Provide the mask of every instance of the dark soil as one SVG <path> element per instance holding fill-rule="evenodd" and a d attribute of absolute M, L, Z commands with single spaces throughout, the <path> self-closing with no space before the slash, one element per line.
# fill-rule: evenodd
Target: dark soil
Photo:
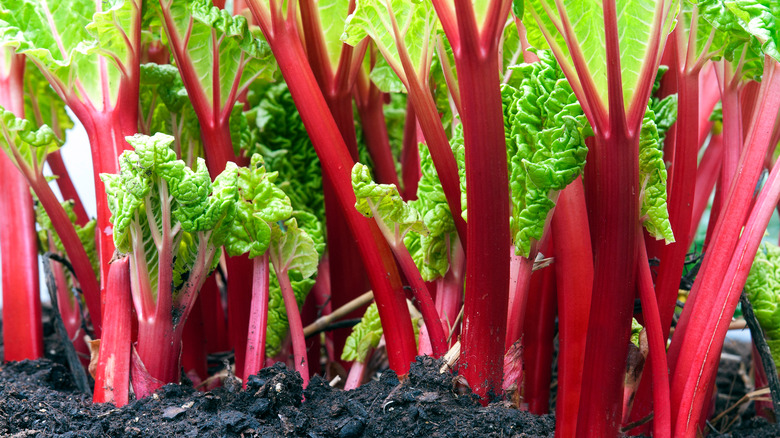
<path fill-rule="evenodd" d="M 0 437 L 251 437 L 255 436 L 346 437 L 533 437 L 554 435 L 554 418 L 550 416 L 535 416 L 499 403 L 482 408 L 452 375 L 439 373 L 439 362 L 427 357 L 418 358 L 405 381 L 401 382 L 392 371 L 383 372 L 380 378 L 349 392 L 332 388 L 321 377 L 314 377 L 305 392 L 299 375 L 278 364 L 249 379 L 247 391 L 242 391 L 236 382 L 209 392 L 199 392 L 187 384 L 166 386 L 151 398 L 133 401 L 120 410 L 110 405 L 93 405 L 89 396 L 78 391 L 65 364 L 63 349 L 44 311 L 44 334 L 46 338 L 46 359 L 0 365 Z M 724 349 L 727 360 L 722 360 L 717 382 L 716 413 L 730 406 L 751 389 L 749 378 L 749 347 L 727 343 Z M 710 428 L 710 436 L 756 437 L 780 437 L 775 426 L 756 416 L 752 403 L 746 403 Z"/>

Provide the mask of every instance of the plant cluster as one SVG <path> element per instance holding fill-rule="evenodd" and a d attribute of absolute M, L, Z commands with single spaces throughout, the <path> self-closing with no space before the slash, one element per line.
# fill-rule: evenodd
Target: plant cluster
<path fill-rule="evenodd" d="M 774 153 L 780 139 L 780 9 L 774 0 L 483 0 L 233 0 L 85 1 L 0 0 L 0 185 L 5 361 L 39 357 L 43 354 L 37 264 L 38 251 L 68 263 L 54 268 L 60 314 L 76 350 L 88 356 L 91 339 L 96 401 L 122 405 L 181 378 L 181 370 L 204 390 L 216 381 L 206 367 L 208 354 L 231 351 L 235 375 L 244 379 L 271 362 L 290 360 L 306 384 L 325 361 L 348 368 L 347 389 L 358 386 L 371 370 L 370 359 L 384 351 L 389 366 L 403 377 L 417 354 L 446 356 L 483 402 L 514 392 L 536 413 L 547 412 L 554 336 L 559 340 L 556 435 L 616 437 L 625 425 L 638 425 L 628 432 L 692 438 L 703 430 L 724 337 L 757 252 L 760 264 L 747 286 L 755 300 L 770 307 L 756 312 L 770 323 L 778 305 L 760 284 L 775 273 L 775 250 L 758 247 L 780 198 L 780 170 Z M 73 114 L 88 132 L 98 217 L 89 219 L 59 154 Z M 683 277 L 690 249 L 709 200 L 713 199 L 700 265 Z M 366 312 L 353 330 L 332 330 L 328 322 Z M 682 313 L 675 314 L 681 284 L 687 296 Z"/>

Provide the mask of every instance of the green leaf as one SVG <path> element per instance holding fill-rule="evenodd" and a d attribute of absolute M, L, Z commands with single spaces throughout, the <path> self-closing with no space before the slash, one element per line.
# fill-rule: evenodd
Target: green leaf
<path fill-rule="evenodd" d="M 348 362 L 357 361 L 363 363 L 368 359 L 368 354 L 377 347 L 383 334 L 383 331 L 376 303 L 372 303 L 367 309 L 360 322 L 352 328 L 352 332 L 347 339 L 342 354 L 341 359 Z"/>
<path fill-rule="evenodd" d="M 397 24 L 400 40 L 407 52 L 417 74 L 428 72 L 431 62 L 433 38 L 438 22 L 434 7 L 430 1 L 398 0 L 362 0 L 357 2 L 354 12 L 347 17 L 343 34 L 341 38 L 345 43 L 355 46 L 369 36 L 375 43 L 385 59 L 402 82 L 408 83 L 398 52 L 393 22 Z"/>
<path fill-rule="evenodd" d="M 65 93 L 89 102 L 98 110 L 105 110 L 104 103 L 113 106 L 116 102 L 120 84 L 132 66 L 135 51 L 139 49 L 132 47 L 132 41 L 126 37 L 133 34 L 133 24 L 140 19 L 139 2 L 115 0 L 102 3 L 86 0 L 71 0 L 52 2 L 41 0 L 6 1 L 0 8 L 0 45 L 14 47 L 18 53 L 25 55 L 50 75 L 51 80 Z M 101 72 L 103 60 L 108 60 L 104 76 Z M 103 96 L 104 90 L 108 90 L 108 96 Z M 106 7 L 99 11 L 96 6 Z"/>
<path fill-rule="evenodd" d="M 70 129 L 74 126 L 72 121 L 68 115 L 65 108 L 65 102 L 61 99 L 50 85 L 48 81 L 34 65 L 28 65 L 25 70 L 24 81 L 25 105 L 25 115 L 31 120 L 35 122 L 37 126 L 48 125 L 59 139 L 64 142 L 66 130 Z"/>
<path fill-rule="evenodd" d="M 780 51 L 778 47 L 780 44 L 780 4 L 775 0 L 726 0 L 725 3 L 727 8 L 736 16 L 739 23 L 744 30 L 761 42 L 761 48 L 762 52 L 780 62 Z"/>
<path fill-rule="evenodd" d="M 288 196 L 294 209 L 307 211 L 319 218 L 324 218 L 324 203 L 320 162 L 286 84 L 278 83 L 258 92 L 251 90 L 248 100 L 257 102 L 253 108 L 245 113 L 252 136 L 258 140 L 249 143 L 246 151 L 248 155 L 259 153 L 264 157 L 267 168 L 278 172 L 277 184 Z"/>
<path fill-rule="evenodd" d="M 230 235 L 226 244 L 226 249 L 231 256 L 248 253 L 251 258 L 264 254 L 271 242 L 271 226 L 278 221 L 284 221 L 290 218 L 293 211 L 289 199 L 281 189 L 276 186 L 277 172 L 266 172 L 263 158 L 258 154 L 254 154 L 249 167 L 238 169 L 238 180 L 239 200 L 237 204 L 237 215 L 230 231 Z"/>
<path fill-rule="evenodd" d="M 635 346 L 639 348 L 639 338 L 641 331 L 645 328 L 634 318 L 632 318 L 631 331 L 630 342 L 634 344 Z"/>
<path fill-rule="evenodd" d="M 203 160 L 199 158 L 195 170 L 188 167 L 176 155 L 170 147 L 174 139 L 169 135 L 158 133 L 151 137 L 139 134 L 125 139 L 134 149 L 120 155 L 120 174 L 101 174 L 105 184 L 114 227 L 114 243 L 119 252 L 135 254 L 135 263 L 145 259 L 145 266 L 135 268 L 148 273 L 142 281 L 148 281 L 147 288 L 155 298 L 161 293 L 171 293 L 176 300 L 182 293 L 194 293 L 201 285 L 187 280 L 193 275 L 202 283 L 207 273 L 214 268 L 219 258 L 217 253 L 229 235 L 238 197 L 238 169 L 232 162 L 212 183 Z M 163 291 L 158 290 L 157 277 L 161 265 L 173 267 L 173 282 Z M 171 248 L 169 254 L 163 251 L 164 246 Z M 162 260 L 163 255 L 171 258 Z"/>
<path fill-rule="evenodd" d="M 343 44 L 340 39 L 343 33 L 345 20 L 349 14 L 349 0 L 320 0 L 317 4 L 319 15 L 319 20 L 322 30 L 322 35 L 329 60 L 334 72 L 338 66 L 342 50 Z"/>
<path fill-rule="evenodd" d="M 541 240 L 548 216 L 555 204 L 552 199 L 556 193 L 575 180 L 582 171 L 587 153 L 585 142 L 588 125 L 577 99 L 551 53 L 547 51 L 538 51 L 539 62 L 520 65 L 514 68 L 512 81 L 518 88 L 506 84 L 502 88 L 506 138 L 508 151 L 512 208 L 510 226 L 515 246 L 518 254 L 528 257 L 532 242 Z"/>
<path fill-rule="evenodd" d="M 304 279 L 316 274 L 319 260 L 319 255 L 314 241 L 305 230 L 299 227 L 296 218 L 292 217 L 283 223 L 273 227 L 271 233 L 271 244 L 269 257 L 277 272 L 294 270 L 299 272 Z"/>
<path fill-rule="evenodd" d="M 368 167 L 360 163 L 356 163 L 352 170 L 352 185 L 356 198 L 355 208 L 366 217 L 375 217 L 386 238 L 391 245 L 401 243 L 405 235 L 410 231 L 427 234 L 427 230 L 418 211 L 411 206 L 402 199 L 395 185 L 391 184 L 378 184 L 373 181 Z"/>
<path fill-rule="evenodd" d="M 641 195 L 640 218 L 649 234 L 658 239 L 664 239 L 667 244 L 675 241 L 669 218 L 667 207 L 667 191 L 666 186 L 667 174 L 666 167 L 663 157 L 663 138 L 666 132 L 676 119 L 677 105 L 676 95 L 672 95 L 662 100 L 652 99 L 649 107 L 644 117 L 640 134 L 639 149 L 639 168 Z"/>
<path fill-rule="evenodd" d="M 595 0 L 564 0 L 560 2 L 562 10 L 557 9 L 555 0 L 525 0 L 524 21 L 528 31 L 528 39 L 531 45 L 538 48 L 545 48 L 552 44 L 560 50 L 567 64 L 573 66 L 570 50 L 561 34 L 555 26 L 561 22 L 559 12 L 567 16 L 571 24 L 574 39 L 578 49 L 582 53 L 587 73 L 592 79 L 602 106 L 607 109 L 608 92 L 606 42 L 602 2 Z M 668 34 L 671 30 L 678 7 L 676 1 L 664 1 L 668 8 L 666 16 L 656 18 L 656 7 L 662 0 L 616 0 L 616 7 L 620 54 L 621 78 L 625 108 L 631 104 L 634 92 L 639 84 L 640 74 L 646 62 L 654 62 L 659 53 L 649 53 L 651 37 L 657 26 L 661 26 L 662 35 Z M 540 27 L 550 34 L 552 42 L 546 41 Z M 663 43 L 658 51 L 663 50 Z M 530 24 L 536 22 L 537 26 Z"/>
<path fill-rule="evenodd" d="M 780 340 L 780 298 L 778 294 L 780 290 L 780 247 L 770 243 L 762 243 L 759 248 L 746 281 L 744 290 L 752 305 L 757 318 L 767 338 L 771 340 Z M 773 348 L 772 353 L 775 357 L 780 352 Z"/>
<path fill-rule="evenodd" d="M 38 128 L 35 123 L 28 120 L 19 118 L 11 112 L 0 107 L 0 127 L 2 127 L 2 135 L 0 135 L 0 146 L 16 167 L 24 172 L 41 172 L 45 160 L 49 153 L 56 151 L 60 147 L 61 142 L 50 128 L 45 125 Z"/>
<path fill-rule="evenodd" d="M 419 144 L 422 175 L 418 185 L 417 200 L 408 203 L 416 210 L 420 211 L 423 216 L 423 222 L 430 233 L 424 234 L 413 232 L 407 233 L 404 242 L 420 272 L 424 280 L 431 281 L 444 276 L 449 269 L 451 244 L 456 237 L 456 231 L 453 218 L 429 151 L 425 144 Z"/>
<path fill-rule="evenodd" d="M 275 64 L 272 59 L 270 49 L 266 43 L 250 31 L 246 18 L 242 16 L 233 16 L 227 11 L 216 7 L 208 0 L 165 1 L 163 6 L 169 13 L 172 23 L 165 28 L 169 43 L 179 42 L 183 46 L 172 47 L 172 52 L 182 52 L 187 58 L 181 61 L 191 66 L 200 86 L 202 97 L 206 99 L 209 108 L 221 108 L 232 107 L 238 97 L 238 93 L 231 93 L 232 89 L 240 90 L 245 89 L 255 79 L 271 80 L 275 69 Z"/>

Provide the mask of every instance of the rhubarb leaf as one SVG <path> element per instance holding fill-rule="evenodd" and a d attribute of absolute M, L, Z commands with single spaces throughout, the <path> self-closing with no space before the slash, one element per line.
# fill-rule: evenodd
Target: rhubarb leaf
<path fill-rule="evenodd" d="M 232 163 L 212 182 L 203 160 L 199 159 L 194 170 L 186 166 L 171 149 L 174 139 L 169 135 L 158 133 L 151 137 L 139 134 L 125 139 L 135 150 L 124 152 L 120 157 L 120 174 L 101 174 L 105 184 L 114 227 L 113 239 L 118 251 L 133 254 L 131 261 L 132 268 L 146 273 L 134 287 L 158 297 L 160 293 L 170 293 L 178 304 L 195 293 L 217 262 L 219 249 L 228 237 L 231 222 L 234 217 L 238 194 L 238 174 L 236 166 Z M 173 269 L 170 283 L 157 285 L 160 269 Z"/>
<path fill-rule="evenodd" d="M 371 38 L 389 65 L 404 84 L 409 84 L 398 53 L 397 40 L 403 45 L 417 74 L 427 74 L 430 69 L 433 50 L 431 45 L 438 22 L 432 2 L 428 1 L 393 0 L 360 0 L 356 5 L 354 12 L 347 17 L 343 34 L 341 38 L 345 43 L 355 46 L 367 37 Z"/>
<path fill-rule="evenodd" d="M 15 114 L 0 107 L 0 127 L 2 127 L 2 136 L 0 136 L 0 146 L 17 168 L 24 172 L 38 172 L 42 171 L 43 164 L 48 154 L 55 151 L 60 147 L 61 143 L 49 126 L 45 125 L 38 128 L 35 123 L 25 119 L 18 118 Z"/>
<path fill-rule="evenodd" d="M 780 295 L 777 294 L 780 290 L 780 247 L 770 243 L 762 243 L 759 248 L 746 281 L 744 290 L 753 307 L 756 316 L 767 338 L 777 342 L 769 345 L 777 363 L 780 353 L 777 349 L 780 338 Z"/>
<path fill-rule="evenodd" d="M 640 134 L 639 147 L 639 165 L 640 187 L 641 192 L 640 219 L 650 235 L 658 239 L 664 239 L 667 244 L 675 241 L 668 214 L 666 182 L 667 176 L 666 166 L 663 157 L 663 143 L 661 138 L 664 133 L 659 132 L 654 111 L 651 106 L 645 113 Z M 676 113 L 677 100 L 675 94 L 662 100 L 655 106 L 662 115 L 665 111 Z M 669 115 L 663 115 L 659 119 L 664 120 Z M 664 123 L 669 123 L 667 119 Z"/>
<path fill-rule="evenodd" d="M 319 260 L 319 254 L 314 240 L 304 229 L 299 227 L 296 218 L 293 217 L 273 227 L 271 233 L 271 245 L 269 255 L 270 260 L 277 271 L 298 271 L 302 277 L 307 278 L 312 276 L 316 273 Z"/>
<path fill-rule="evenodd" d="M 697 24 L 698 31 L 696 40 L 698 46 L 706 45 L 708 39 L 713 38 L 710 44 L 713 60 L 725 59 L 734 65 L 734 69 L 741 64 L 742 77 L 751 80 L 760 78 L 763 68 L 763 57 L 761 43 L 757 38 L 744 28 L 742 22 L 734 12 L 738 9 L 723 0 L 697 0 L 696 5 L 700 18 Z"/>
<path fill-rule="evenodd" d="M 338 66 L 341 55 L 343 44 L 340 39 L 344 29 L 344 25 L 346 18 L 349 14 L 349 0 L 319 0 L 317 4 L 319 15 L 319 20 L 322 31 L 322 35 L 329 61 L 334 71 Z"/>
<path fill-rule="evenodd" d="M 368 358 L 369 353 L 377 347 L 383 334 L 383 331 L 376 303 L 372 303 L 367 309 L 359 323 L 353 327 L 352 331 L 345 343 L 341 358 L 344 361 L 352 362 L 353 361 L 364 363 Z"/>
<path fill-rule="evenodd" d="M 569 84 L 549 51 L 538 51 L 539 62 L 515 66 L 511 82 L 517 86 L 507 85 L 502 86 L 506 140 L 508 149 L 512 208 L 510 226 L 517 254 L 529 257 L 532 242 L 541 240 L 548 216 L 555 204 L 553 200 L 557 193 L 577 178 L 584 166 L 587 153 L 585 142 L 588 126 L 581 108 Z"/>
<path fill-rule="evenodd" d="M 290 218 L 293 211 L 289 199 L 281 189 L 276 186 L 277 172 L 267 172 L 263 158 L 258 154 L 254 154 L 248 168 L 240 167 L 238 180 L 239 200 L 237 207 L 237 215 L 232 225 L 230 235 L 225 247 L 228 253 L 232 256 L 249 253 L 250 259 L 264 254 L 271 242 L 271 226 L 280 221 L 284 221 Z"/>
<path fill-rule="evenodd" d="M 780 4 L 775 0 L 725 0 L 726 7 L 734 14 L 743 29 L 761 42 L 761 48 L 762 52 L 780 62 L 780 51 L 778 47 L 780 44 Z"/>
<path fill-rule="evenodd" d="M 279 173 L 276 183 L 288 196 L 294 209 L 307 211 L 319 218 L 324 218 L 324 203 L 320 162 L 286 84 L 282 83 L 273 85 L 259 92 L 250 89 L 248 101 L 257 101 L 254 107 L 246 113 L 249 128 L 257 140 L 249 143 L 247 154 L 259 153 L 264 157 L 267 168 Z"/>
<path fill-rule="evenodd" d="M 72 121 L 65 108 L 65 102 L 59 97 L 54 89 L 50 85 L 48 81 L 38 69 L 31 65 L 26 68 L 24 78 L 25 108 L 25 116 L 36 123 L 37 126 L 48 125 L 61 141 L 65 142 L 65 135 L 66 131 L 74 126 Z"/>
<path fill-rule="evenodd" d="M 604 16 L 602 2 L 595 0 L 564 0 L 559 2 L 552 0 L 525 0 L 524 19 L 528 33 L 527 37 L 531 45 L 537 48 L 551 47 L 562 55 L 560 61 L 566 63 L 569 71 L 573 71 L 573 62 L 570 50 L 576 50 L 581 53 L 585 70 L 579 74 L 588 76 L 592 79 L 601 108 L 607 108 L 608 94 L 606 39 L 604 31 Z M 620 54 L 621 80 L 624 104 L 627 109 L 632 102 L 634 93 L 639 86 L 643 70 L 649 66 L 657 64 L 666 36 L 671 31 L 678 8 L 678 0 L 617 0 L 615 5 L 617 17 L 616 21 Z M 571 27 L 572 35 L 568 45 L 562 34 L 563 30 L 561 16 L 565 16 Z M 660 33 L 662 42 L 656 51 L 651 52 L 651 40 Z M 538 26 L 528 25 L 535 22 Z"/>
<path fill-rule="evenodd" d="M 391 245 L 401 244 L 405 235 L 410 231 L 424 234 L 428 233 L 419 212 L 408 203 L 403 201 L 396 186 L 392 184 L 378 184 L 373 181 L 369 168 L 361 163 L 356 163 L 352 170 L 352 185 L 356 198 L 355 208 L 364 216 L 376 218 L 378 224 Z"/>
<path fill-rule="evenodd" d="M 210 118 L 229 115 L 239 95 L 256 79 L 271 79 L 276 68 L 268 45 L 250 30 L 246 18 L 242 16 L 232 16 L 228 11 L 215 7 L 210 0 L 183 0 L 179 1 L 162 1 L 162 7 L 166 36 L 172 52 L 177 54 L 178 65 L 183 77 L 194 79 L 197 83 L 184 82 L 196 107 L 209 112 Z"/>
<path fill-rule="evenodd" d="M 424 234 L 413 232 L 408 233 L 404 239 L 404 243 L 413 259 L 425 281 L 430 281 L 444 276 L 449 268 L 451 242 L 455 237 L 456 231 L 453 218 L 429 151 L 422 142 L 419 146 L 422 174 L 418 185 L 417 200 L 408 202 L 416 210 L 420 211 L 423 217 L 423 222 L 430 233 Z"/>
<path fill-rule="evenodd" d="M 116 0 L 101 3 L 87 0 L 73 0 L 57 2 L 48 2 L 41 0 L 6 1 L 0 8 L 0 45 L 14 47 L 18 53 L 25 55 L 42 70 L 46 72 L 53 85 L 65 96 L 73 96 L 82 101 L 88 101 L 98 110 L 107 110 L 116 103 L 120 83 L 131 75 L 137 49 L 133 44 L 134 27 L 140 19 L 140 2 Z M 103 106 L 107 101 L 109 108 Z M 97 9 L 105 6 L 105 10 Z"/>

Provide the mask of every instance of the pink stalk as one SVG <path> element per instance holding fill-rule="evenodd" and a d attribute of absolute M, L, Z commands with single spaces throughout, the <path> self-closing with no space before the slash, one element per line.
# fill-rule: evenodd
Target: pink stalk
<path fill-rule="evenodd" d="M 721 209 L 725 214 L 721 214 L 715 227 L 713 240 L 705 257 L 695 285 L 690 295 L 669 350 L 669 356 L 674 378 L 672 384 L 672 405 L 680 408 L 679 413 L 684 411 L 683 400 L 689 407 L 692 402 L 689 398 L 691 389 L 683 389 L 683 384 L 688 378 L 688 373 L 676 370 L 690 370 L 692 364 L 699 360 L 697 349 L 683 346 L 704 338 L 713 331 L 707 331 L 706 326 L 714 318 L 707 311 L 698 310 L 719 308 L 720 298 L 713 293 L 718 289 L 736 247 L 753 194 L 758 177 L 763 165 L 763 161 L 780 104 L 780 74 L 776 74 L 777 63 L 766 59 L 764 67 L 764 79 L 759 99 L 760 105 L 758 116 L 750 130 L 746 148 L 741 158 L 739 172 L 734 179 L 727 202 Z M 681 418 L 673 417 L 676 428 L 681 424 Z"/>
<path fill-rule="evenodd" d="M 721 164 L 722 140 L 722 135 L 713 135 L 707 148 L 699 164 L 696 179 L 696 185 L 692 213 L 691 227 L 686 240 L 688 248 L 692 244 L 699 226 L 700 221 L 707 206 L 711 195 L 717 181 Z"/>
<path fill-rule="evenodd" d="M 204 328 L 207 353 L 213 353 L 229 351 L 230 347 L 221 293 L 216 280 L 217 272 L 209 276 L 201 289 L 198 300 L 202 303 L 201 307 L 202 317 Z"/>
<path fill-rule="evenodd" d="M 4 361 L 17 361 L 25 359 L 36 359 L 43 356 L 43 341 L 40 296 L 38 286 L 38 268 L 37 237 L 35 233 L 35 216 L 29 186 L 23 174 L 17 170 L 9 157 L 4 153 L 0 153 L 0 203 L 3 207 L 3 211 L 0 215 L 0 250 L 3 303 L 2 313 L 3 325 Z M 11 111 L 19 117 L 24 117 L 24 105 L 23 82 L 25 60 L 23 56 L 12 54 L 9 71 L 0 71 L 0 105 Z"/>
<path fill-rule="evenodd" d="M 400 183 L 395 166 L 395 162 L 389 142 L 383 110 L 384 94 L 368 78 L 364 71 L 358 72 L 355 95 L 355 99 L 363 128 L 363 134 L 366 142 L 366 146 L 374 164 L 373 170 L 378 182 L 384 184 L 395 184 L 400 190 Z"/>
<path fill-rule="evenodd" d="M 105 302 L 106 316 L 103 335 L 101 339 L 93 402 L 98 403 L 114 403 L 118 408 L 128 404 L 129 394 L 131 340 L 131 301 L 129 257 L 124 257 L 112 263 L 109 272 L 109 277 L 106 284 Z"/>
<path fill-rule="evenodd" d="M 284 301 L 289 324 L 295 363 L 295 370 L 299 372 L 303 380 L 303 384 L 304 388 L 309 384 L 309 371 L 305 340 L 300 313 L 294 293 L 286 270 L 281 270 L 275 268 Z"/>
<path fill-rule="evenodd" d="M 556 433 L 563 437 L 575 437 L 582 381 L 583 358 L 585 353 L 591 302 L 593 271 L 592 250 L 588 232 L 589 228 L 582 178 L 578 178 L 561 192 L 551 222 L 551 231 L 557 242 L 566 242 L 556 248 L 555 266 L 558 300 L 559 331 L 558 384 L 558 395 L 556 403 Z"/>
<path fill-rule="evenodd" d="M 532 275 L 533 261 L 536 256 L 535 251 L 532 251 L 531 257 L 520 257 L 519 262 L 516 264 L 517 272 L 513 275 L 514 281 L 513 287 L 509 294 L 509 302 L 507 316 L 507 330 L 505 342 L 505 349 L 507 350 L 521 337 L 527 303 Z"/>
<path fill-rule="evenodd" d="M 780 167 L 776 166 L 770 174 L 769 178 L 759 196 L 755 207 L 751 213 L 732 256 L 715 296 L 706 308 L 695 308 L 697 312 L 708 314 L 702 338 L 687 337 L 686 347 L 695 351 L 686 380 L 682 401 L 679 405 L 674 437 L 696 437 L 700 417 L 708 401 L 709 392 L 707 383 L 713 379 L 718 367 L 718 360 L 731 317 L 735 309 L 762 238 L 774 209 L 780 199 Z M 757 130 L 761 120 L 767 117 L 766 112 L 759 117 L 759 124 L 752 129 Z M 752 131 L 749 139 L 753 140 L 762 134 L 754 136 Z M 772 81 L 776 81 L 776 74 Z M 702 299 L 701 304 L 706 305 Z"/>
<path fill-rule="evenodd" d="M 403 192 L 403 198 L 406 200 L 412 200 L 417 199 L 417 191 L 419 180 L 421 175 L 419 149 L 418 148 L 418 124 L 414 109 L 410 99 L 407 103 L 406 118 L 404 128 L 402 151 L 400 160 L 402 168 Z"/>
<path fill-rule="evenodd" d="M 57 177 L 56 182 L 64 200 L 72 200 L 74 212 L 76 215 L 76 224 L 83 227 L 89 220 L 89 219 L 80 197 L 78 194 L 62 159 L 60 151 L 59 150 L 52 153 L 47 156 L 47 162 L 52 170 L 52 174 Z"/>
<path fill-rule="evenodd" d="M 366 363 L 373 353 L 373 349 L 367 353 L 366 362 L 355 361 L 353 363 L 348 374 L 346 382 L 344 388 L 345 391 L 353 390 L 359 387 L 363 382 L 367 366 L 366 367 Z"/>
<path fill-rule="evenodd" d="M 249 328 L 244 367 L 244 388 L 246 389 L 246 378 L 257 373 L 263 368 L 265 361 L 265 350 L 268 316 L 269 284 L 269 265 L 268 254 L 256 257 L 253 261 L 253 279 L 252 296 Z"/>
<path fill-rule="evenodd" d="M 290 87 L 292 96 L 323 165 L 323 172 L 333 181 L 339 202 L 354 236 L 358 236 L 358 247 L 367 271 L 377 301 L 379 313 L 387 336 L 390 367 L 400 374 L 405 374 L 408 370 L 416 349 L 411 323 L 398 275 L 387 244 L 379 233 L 375 221 L 369 221 L 354 209 L 355 200 L 351 185 L 352 159 L 308 63 L 298 33 L 295 17 L 295 2 L 288 3 L 288 8 L 292 9 L 292 14 L 285 18 L 278 2 L 274 0 L 270 9 L 263 3 L 256 0 L 249 0 L 248 4 L 270 45 L 282 73 Z"/>
<path fill-rule="evenodd" d="M 652 370 L 653 400 L 654 411 L 653 426 L 653 437 L 666 438 L 671 436 L 671 418 L 669 402 L 670 397 L 668 369 L 666 359 L 665 338 L 661 322 L 656 295 L 649 263 L 643 239 L 638 238 L 637 275 L 637 283 L 641 300 L 649 347 L 649 359 Z M 642 235 L 641 225 L 638 229 L 638 235 Z"/>
<path fill-rule="evenodd" d="M 528 307 L 532 310 L 525 319 L 522 336 L 523 349 L 525 400 L 528 404 L 528 410 L 538 416 L 549 412 L 548 404 L 552 371 L 553 340 L 555 332 L 556 300 L 555 268 L 551 266 L 534 272 L 531 276 L 528 303 Z M 549 243 L 543 251 L 546 256 L 553 256 L 552 238 L 547 238 Z"/>

